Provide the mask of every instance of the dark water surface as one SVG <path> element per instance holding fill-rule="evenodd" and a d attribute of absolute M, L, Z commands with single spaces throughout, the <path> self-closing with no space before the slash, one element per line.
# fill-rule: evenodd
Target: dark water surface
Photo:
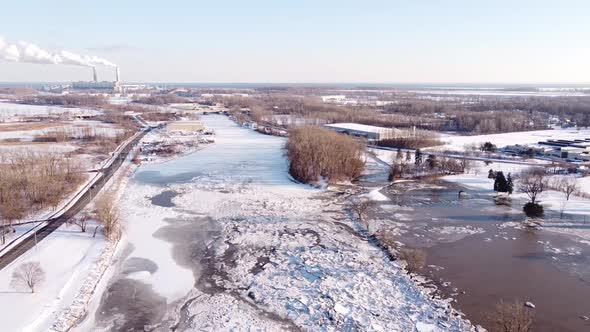
<path fill-rule="evenodd" d="M 403 205 L 406 209 L 398 212 L 406 221 L 393 217 L 391 213 L 381 210 L 376 215 L 383 219 L 387 217 L 406 226 L 408 231 L 400 236 L 400 241 L 411 247 L 422 248 L 427 252 L 427 266 L 420 272 L 434 281 L 443 296 L 456 298 L 454 307 L 465 313 L 472 322 L 490 329 L 490 318 L 498 301 L 529 301 L 535 304 L 535 331 L 590 331 L 590 323 L 579 316 L 590 316 L 590 246 L 576 242 L 568 237 L 544 231 L 526 228 L 502 227 L 505 222 L 521 222 L 524 218 L 519 208 L 523 203 L 519 201 L 510 202 L 506 205 L 497 205 L 493 197 L 482 191 L 464 189 L 454 184 L 436 183 L 443 188 L 431 189 L 412 189 L 415 185 L 407 182 L 382 191 L 393 200 L 389 203 Z M 459 240 L 431 230 L 447 226 L 470 226 L 484 229 L 485 233 L 468 236 Z M 464 198 L 458 198 L 458 190 L 466 190 Z"/>
<path fill-rule="evenodd" d="M 172 201 L 172 199 L 178 195 L 178 193 L 172 190 L 166 190 L 157 195 L 153 196 L 150 200 L 153 205 L 164 207 L 174 207 L 175 205 Z"/>

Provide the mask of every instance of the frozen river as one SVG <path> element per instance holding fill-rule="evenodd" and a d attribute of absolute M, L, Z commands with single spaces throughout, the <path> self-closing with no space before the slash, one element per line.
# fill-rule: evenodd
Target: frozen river
<path fill-rule="evenodd" d="M 97 325 L 106 330 L 143 330 L 145 326 L 156 325 L 169 318 L 166 313 L 174 309 L 198 282 L 202 272 L 202 259 L 208 242 L 218 233 L 216 224 L 205 211 L 203 204 L 210 204 L 214 192 L 254 183 L 258 186 L 294 186 L 287 174 L 287 164 L 282 156 L 284 139 L 260 134 L 239 127 L 224 116 L 212 115 L 203 118 L 204 125 L 218 133 L 215 143 L 196 153 L 164 163 L 147 165 L 140 167 L 126 189 L 122 201 L 122 217 L 126 222 L 126 227 L 123 252 L 98 308 L 87 324 Z M 178 207 L 172 202 L 179 192 L 191 191 L 192 204 L 182 204 Z M 198 190 L 193 192 L 188 186 L 195 183 Z"/>
<path fill-rule="evenodd" d="M 200 152 L 162 164 L 149 165 L 141 168 L 135 178 L 136 182 L 164 186 L 176 183 L 185 183 L 197 178 L 205 176 L 213 181 L 217 180 L 222 181 L 233 179 L 240 182 L 249 181 L 262 185 L 285 185 L 286 182 L 290 182 L 287 176 L 287 164 L 286 159 L 282 157 L 282 148 L 286 139 L 277 137 L 264 135 L 239 127 L 225 116 L 217 115 L 209 115 L 202 118 L 206 127 L 213 130 L 217 133 L 216 142 Z"/>
<path fill-rule="evenodd" d="M 121 250 L 100 297 L 95 300 L 88 316 L 78 330 L 133 331 L 267 330 L 319 330 L 460 331 L 469 330 L 469 325 L 455 316 L 449 316 L 448 303 L 433 299 L 415 284 L 398 264 L 363 235 L 354 230 L 360 226 L 349 216 L 345 191 L 322 191 L 293 182 L 288 174 L 288 165 L 283 153 L 284 139 L 260 134 L 238 126 L 223 115 L 203 116 L 204 125 L 216 132 L 216 142 L 195 153 L 166 163 L 141 166 L 125 190 L 121 203 L 122 216 L 126 230 Z"/>

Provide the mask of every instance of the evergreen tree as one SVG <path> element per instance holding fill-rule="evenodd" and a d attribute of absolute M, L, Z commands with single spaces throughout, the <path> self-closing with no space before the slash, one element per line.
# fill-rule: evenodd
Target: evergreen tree
<path fill-rule="evenodd" d="M 490 142 L 486 142 L 480 146 L 481 151 L 488 152 L 496 152 L 497 148 L 496 145 L 495 145 Z"/>
<path fill-rule="evenodd" d="M 508 192 L 508 186 L 507 181 L 502 171 L 498 171 L 495 178 L 494 185 L 494 190 L 497 192 Z"/>
<path fill-rule="evenodd" d="M 513 180 L 510 173 L 508 173 L 506 180 L 507 192 L 512 195 L 514 187 Z"/>
<path fill-rule="evenodd" d="M 495 179 L 496 175 L 496 173 L 492 170 L 494 169 L 490 169 L 488 173 L 488 178 L 491 179 Z"/>
<path fill-rule="evenodd" d="M 418 148 L 415 152 L 415 164 L 416 166 L 420 166 L 422 163 L 423 162 L 422 157 L 422 151 L 419 149 Z"/>

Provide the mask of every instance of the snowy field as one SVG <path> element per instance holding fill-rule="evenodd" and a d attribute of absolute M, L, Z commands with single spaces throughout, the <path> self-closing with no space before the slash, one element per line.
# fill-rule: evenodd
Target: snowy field
<path fill-rule="evenodd" d="M 330 331 L 343 330 L 402 331 L 457 331 L 470 330 L 471 326 L 462 320 L 449 315 L 450 309 L 445 301 L 431 300 L 429 294 L 417 286 L 397 263 L 390 261 L 381 250 L 360 237 L 354 230 L 359 226 L 348 217 L 337 194 L 294 183 L 288 175 L 282 148 L 285 139 L 260 134 L 237 126 L 224 116 L 203 116 L 206 127 L 216 130 L 216 143 L 196 153 L 167 163 L 141 167 L 123 196 L 124 216 L 127 226 L 127 238 L 133 249 L 125 259 L 151 261 L 158 267 L 129 273 L 121 269 L 112 280 L 138 280 L 164 298 L 167 304 L 166 316 L 157 322 L 170 322 L 178 331 L 211 330 L 276 330 L 289 328 Z M 207 241 L 207 264 L 198 267 L 198 257 L 191 257 L 191 267 L 178 262 L 185 255 L 194 256 L 194 251 L 182 252 L 194 235 L 187 239 L 162 236 L 172 227 L 184 227 L 182 233 L 199 234 L 200 218 L 211 218 L 219 227 L 219 235 Z M 137 312 L 120 313 L 123 317 L 101 319 L 97 315 L 85 321 L 83 326 L 97 326 L 103 330 L 109 330 L 109 324 L 121 324 L 135 317 Z M 173 207 L 163 207 L 151 205 L 150 198 L 163 191 L 173 191 L 178 194 L 172 199 Z M 97 312 L 110 309 L 101 305 Z M 383 199 L 376 192 L 370 197 Z M 155 324 L 147 317 L 146 324 Z"/>
<path fill-rule="evenodd" d="M 558 128 L 560 129 L 540 130 L 536 131 L 518 132 L 484 135 L 462 136 L 458 135 L 442 134 L 440 138 L 445 144 L 444 146 L 435 147 L 434 149 L 457 151 L 463 151 L 465 148 L 474 144 L 478 147 L 485 142 L 490 142 L 494 144 L 499 148 L 509 145 L 520 144 L 520 145 L 533 144 L 550 139 L 577 139 L 590 138 L 590 129 L 584 129 L 580 130 L 571 128 L 567 129 Z"/>
<path fill-rule="evenodd" d="M 73 120 L 75 121 L 58 122 L 54 124 L 53 123 L 49 123 L 41 129 L 35 129 L 27 130 L 26 127 L 21 130 L 10 130 L 6 128 L 11 125 L 8 123 L 0 124 L 0 140 L 17 139 L 24 141 L 32 141 L 37 136 L 54 132 L 59 132 L 70 133 L 75 136 L 77 134 L 79 135 L 89 128 L 91 132 L 97 135 L 111 137 L 121 134 L 123 130 L 118 128 L 111 124 L 93 120 Z M 37 123 L 30 123 L 33 127 Z"/>
<path fill-rule="evenodd" d="M 101 112 L 97 110 L 81 108 L 70 108 L 54 106 L 32 105 L 5 103 L 0 103 L 0 122 L 19 121 L 21 117 L 40 116 L 44 116 L 48 115 L 57 116 L 64 114 L 80 115 L 91 116 L 100 114 Z"/>
<path fill-rule="evenodd" d="M 493 89 L 492 88 L 486 89 L 478 89 L 474 90 L 454 88 L 453 89 L 443 90 L 409 90 L 409 92 L 420 94 L 439 96 L 463 96 L 467 97 L 476 96 L 524 96 L 547 97 L 581 97 L 588 96 L 588 93 L 571 89 L 539 89 L 539 91 L 516 91 Z M 590 88 L 580 88 L 586 91 Z"/>
<path fill-rule="evenodd" d="M 68 307 L 83 284 L 84 278 L 94 262 L 98 258 L 106 243 L 99 231 L 96 238 L 92 238 L 92 232 L 86 233 L 81 233 L 79 227 L 63 225 L 49 237 L 39 243 L 37 247 L 30 250 L 0 272 L 0 304 L 3 309 L 0 313 L 3 331 L 47 331 L 61 310 Z M 36 292 L 32 294 L 23 289 L 15 289 L 10 286 L 11 276 L 14 269 L 24 262 L 39 261 L 45 273 L 45 281 L 38 286 Z"/>

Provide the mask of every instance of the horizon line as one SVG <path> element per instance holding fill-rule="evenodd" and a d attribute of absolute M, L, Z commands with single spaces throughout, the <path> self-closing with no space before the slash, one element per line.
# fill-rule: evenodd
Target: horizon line
<path fill-rule="evenodd" d="M 244 82 L 233 82 L 229 81 L 219 82 L 195 81 L 182 81 L 178 82 L 172 81 L 122 81 L 123 84 L 191 84 L 214 85 L 356 85 L 434 85 L 438 86 L 443 85 L 514 85 L 531 86 L 540 85 L 544 86 L 551 85 L 570 85 L 575 86 L 590 85 L 590 81 L 586 82 L 365 82 L 361 81 L 357 82 L 352 81 L 332 82 L 328 81 L 324 82 L 274 82 L 270 81 L 266 82 L 262 81 Z M 76 81 L 68 80 L 70 81 L 0 81 L 0 84 L 69 84 Z M 107 79 L 103 81 L 109 82 Z"/>

